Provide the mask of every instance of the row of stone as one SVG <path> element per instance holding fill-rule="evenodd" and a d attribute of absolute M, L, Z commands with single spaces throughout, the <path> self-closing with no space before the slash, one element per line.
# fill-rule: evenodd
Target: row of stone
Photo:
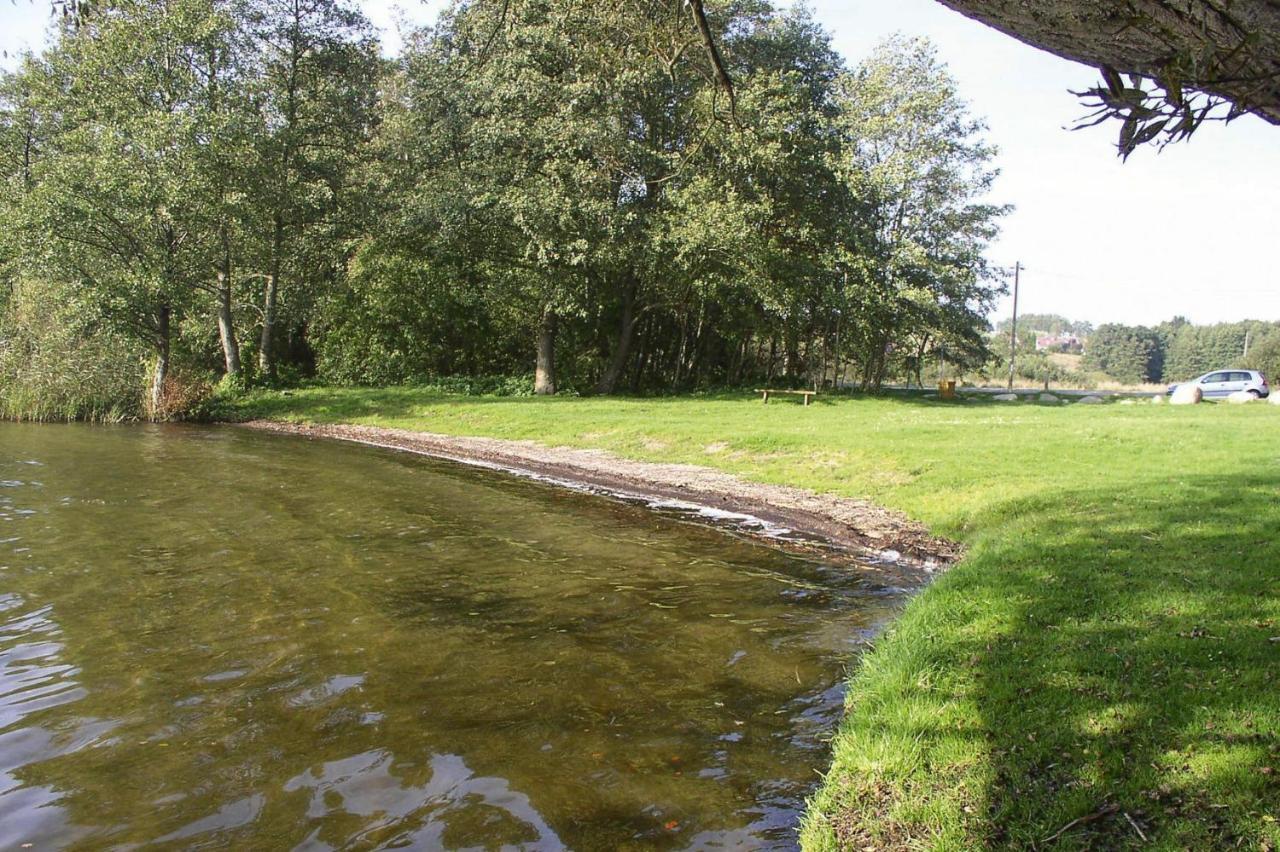
<path fill-rule="evenodd" d="M 1035 401 L 1043 403 L 1062 403 L 1067 401 L 1056 395 L 1048 392 L 1044 392 L 1035 397 Z M 1002 393 L 992 397 L 993 400 L 1003 402 L 1016 402 L 1023 398 L 1014 393 Z M 1077 400 L 1077 404 L 1102 404 L 1104 401 L 1101 397 L 1090 395 Z M 1033 397 L 1027 397 L 1029 401 Z"/>
<path fill-rule="evenodd" d="M 1179 386 L 1166 400 L 1172 405 L 1193 405 L 1203 401 L 1204 397 L 1200 388 L 1194 385 Z M 1238 391 L 1225 398 L 1229 404 L 1245 404 L 1259 401 L 1258 397 L 1247 391 Z M 1067 401 L 1056 395 L 1046 392 L 1038 395 L 1035 400 L 1042 403 L 1061 403 Z M 993 400 L 1003 402 L 1018 402 L 1023 398 L 1014 393 L 1004 393 L 993 396 Z M 1090 405 L 1103 404 L 1106 400 L 1093 394 L 1077 400 L 1077 404 Z M 1150 398 L 1151 404 L 1165 404 L 1166 396 L 1157 394 Z M 1272 395 L 1267 400 L 1274 405 L 1280 405 L 1280 392 Z M 1121 404 L 1135 404 L 1138 400 L 1134 398 L 1123 399 Z"/>

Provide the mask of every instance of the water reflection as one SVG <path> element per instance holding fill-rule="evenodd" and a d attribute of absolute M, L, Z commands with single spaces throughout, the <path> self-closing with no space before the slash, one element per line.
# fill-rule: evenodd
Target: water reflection
<path fill-rule="evenodd" d="M 71 754 L 101 741 L 113 726 L 112 721 L 78 717 L 72 713 L 54 715 L 48 711 L 80 701 L 87 693 L 76 680 L 78 670 L 61 659 L 60 629 L 52 617 L 51 605 L 31 609 L 20 594 L 0 593 L 0 698 L 0 824 L 8 835 L 74 838 L 77 834 L 68 823 L 67 813 L 57 805 L 61 797 L 55 785 L 30 782 L 26 768 L 42 761 Z M 40 724 L 41 718 L 50 719 L 47 727 Z"/>
<path fill-rule="evenodd" d="M 285 791 L 309 790 L 308 818 L 335 827 L 328 837 L 323 825 L 307 838 L 303 848 L 334 848 L 350 843 L 384 837 L 380 842 L 395 847 L 437 848 L 518 846 L 529 849 L 562 849 L 564 844 L 525 795 L 512 790 L 505 778 L 477 777 L 458 755 L 431 755 L 424 774 L 411 766 L 397 766 L 392 755 L 380 749 L 324 764 L 286 782 Z M 343 826 L 350 816 L 366 818 L 363 828 L 352 835 Z"/>
<path fill-rule="evenodd" d="M 751 848 L 792 846 L 798 809 L 825 759 L 821 738 L 840 713 L 840 677 L 859 640 L 893 613 L 899 596 L 843 567 L 805 561 L 629 506 L 383 451 L 218 430 L 0 426 L 0 819 L 8 842 L 103 846 L 212 844 L 242 848 Z"/>

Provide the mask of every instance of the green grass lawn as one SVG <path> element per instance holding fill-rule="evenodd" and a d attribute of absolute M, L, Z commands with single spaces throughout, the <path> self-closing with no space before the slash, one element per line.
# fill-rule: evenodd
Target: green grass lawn
<path fill-rule="evenodd" d="M 1280 407 L 1209 405 L 1187 408 L 1148 405 L 1060 406 L 824 396 L 808 409 L 786 399 L 764 406 L 747 394 L 649 399 L 515 399 L 448 397 L 400 388 L 379 390 L 314 389 L 251 395 L 232 406 L 234 416 L 393 426 L 442 433 L 532 439 L 550 444 L 602 448 L 635 458 L 704 464 L 760 480 L 877 499 L 968 545 L 968 557 L 910 602 L 902 618 L 851 674 L 847 716 L 835 738 L 832 767 L 810 807 L 802 833 L 806 848 L 1228 848 L 1273 849 L 1280 845 L 1280 645 L 1280 496 Z"/>

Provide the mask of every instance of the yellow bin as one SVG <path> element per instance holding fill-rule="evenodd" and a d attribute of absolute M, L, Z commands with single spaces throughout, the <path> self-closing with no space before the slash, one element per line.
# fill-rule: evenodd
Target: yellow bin
<path fill-rule="evenodd" d="M 956 398 L 956 380 L 942 380 L 938 382 L 939 395 L 941 399 L 951 400 Z"/>

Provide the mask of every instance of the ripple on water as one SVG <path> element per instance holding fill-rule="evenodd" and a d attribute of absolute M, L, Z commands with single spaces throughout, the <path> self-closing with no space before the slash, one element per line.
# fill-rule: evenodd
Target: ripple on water
<path fill-rule="evenodd" d="M 73 713 L 51 714 L 55 708 L 66 708 L 82 700 L 88 693 L 78 682 L 79 668 L 62 659 L 64 645 L 59 641 L 61 632 L 49 605 L 31 609 L 19 594 L 0 594 L 0 612 L 6 617 L 0 625 L 0 822 L 8 836 L 39 836 L 71 840 L 86 833 L 84 828 L 72 825 L 68 814 L 60 805 L 63 795 L 54 784 L 29 783 L 22 771 L 30 766 L 56 760 L 106 741 L 117 723 L 113 720 L 79 716 Z"/>

